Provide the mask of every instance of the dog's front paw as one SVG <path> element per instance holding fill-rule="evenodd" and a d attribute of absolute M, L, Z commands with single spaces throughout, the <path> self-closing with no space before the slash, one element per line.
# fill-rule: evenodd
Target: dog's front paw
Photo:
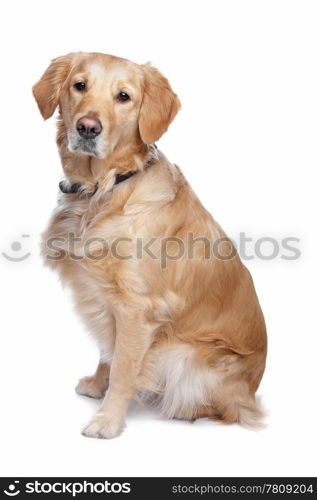
<path fill-rule="evenodd" d="M 75 390 L 79 395 L 82 395 L 97 399 L 101 399 L 104 395 L 105 389 L 106 391 L 106 384 L 101 387 L 96 383 L 94 376 L 86 376 L 88 377 L 83 377 L 79 382 L 76 387 Z"/>
<path fill-rule="evenodd" d="M 124 427 L 124 422 L 109 418 L 109 416 L 104 413 L 96 413 L 91 419 L 86 426 L 83 427 L 82 432 L 84 436 L 96 438 L 104 438 L 108 439 L 113 438 L 119 435 L 122 431 Z"/>

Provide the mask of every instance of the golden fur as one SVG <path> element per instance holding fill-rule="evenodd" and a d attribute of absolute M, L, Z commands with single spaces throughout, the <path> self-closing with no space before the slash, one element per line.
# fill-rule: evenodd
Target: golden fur
<path fill-rule="evenodd" d="M 206 417 L 253 426 L 261 414 L 255 404 L 255 394 L 264 371 L 266 354 L 266 328 L 251 277 L 228 238 L 196 197 L 178 167 L 172 164 L 153 145 L 167 129 L 180 107 L 179 101 L 166 79 L 149 64 L 139 65 L 124 59 L 98 53 L 74 53 L 54 59 L 32 91 L 43 116 L 47 120 L 59 106 L 57 142 L 66 179 L 71 183 L 81 183 L 80 192 L 62 195 L 43 238 L 43 252 L 49 265 L 58 271 L 62 279 L 72 289 L 78 312 L 98 343 L 102 355 L 95 376 L 82 378 L 77 387 L 79 394 L 100 398 L 107 391 L 100 409 L 83 430 L 86 436 L 111 438 L 121 433 L 127 408 L 131 399 L 140 397 L 157 404 L 164 416 L 191 420 Z M 86 154 L 77 148 L 76 122 L 83 116 L 98 118 L 103 126 L 94 154 Z M 136 241 L 149 242 L 154 237 L 151 252 L 161 258 L 155 258 L 146 252 L 139 258 Z M 221 241 L 222 254 L 230 255 L 230 259 L 206 254 L 215 241 Z M 137 174 L 114 186 L 116 174 L 137 170 Z M 195 239 L 204 237 L 209 242 L 207 246 L 197 239 L 194 250 L 189 249 L 188 235 Z M 132 98 L 127 102 L 118 102 L 117 95 L 124 90 Z M 48 240 L 58 240 L 58 251 L 49 252 Z M 82 80 L 87 84 L 83 93 L 76 90 L 73 84 Z M 180 240 L 191 254 L 178 255 Z M 73 249 L 69 248 L 70 234 L 75 241 Z M 113 244 L 115 252 L 102 253 Z M 90 254 L 86 255 L 88 243 Z"/>

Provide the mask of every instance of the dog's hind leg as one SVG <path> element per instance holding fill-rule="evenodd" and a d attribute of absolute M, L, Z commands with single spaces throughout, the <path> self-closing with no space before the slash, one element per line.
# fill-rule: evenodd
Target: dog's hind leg
<path fill-rule="evenodd" d="M 109 374 L 110 368 L 108 364 L 102 361 L 100 361 L 94 374 L 94 375 L 81 378 L 75 389 L 78 394 L 90 397 L 97 399 L 101 399 L 103 397 L 106 390 L 108 386 L 109 378 Z"/>

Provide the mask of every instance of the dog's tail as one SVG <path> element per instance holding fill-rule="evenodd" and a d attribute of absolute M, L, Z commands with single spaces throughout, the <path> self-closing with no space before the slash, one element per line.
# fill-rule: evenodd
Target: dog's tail
<path fill-rule="evenodd" d="M 266 415 L 265 411 L 261 410 L 255 403 L 251 406 L 247 406 L 240 403 L 237 407 L 237 422 L 241 425 L 248 428 L 256 430 L 257 429 L 261 429 L 265 428 L 264 419 Z"/>
<path fill-rule="evenodd" d="M 223 407 L 217 412 L 217 416 L 211 416 L 211 420 L 216 420 L 223 423 L 229 424 L 234 423 L 238 423 L 242 426 L 251 429 L 255 430 L 259 430 L 267 427 L 263 421 L 267 414 L 255 401 L 248 401 L 246 402 L 239 402 L 233 403 L 225 407 Z"/>

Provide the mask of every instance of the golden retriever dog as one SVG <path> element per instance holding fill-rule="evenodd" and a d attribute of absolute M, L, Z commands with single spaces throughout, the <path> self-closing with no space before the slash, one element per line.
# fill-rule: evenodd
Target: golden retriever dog
<path fill-rule="evenodd" d="M 192 420 L 204 417 L 228 423 L 238 422 L 249 427 L 256 426 L 262 414 L 256 405 L 255 394 L 264 371 L 266 355 L 266 328 L 251 276 L 242 263 L 234 246 L 217 223 L 202 205 L 177 166 L 169 162 L 155 144 L 168 128 L 180 108 L 180 102 L 166 78 L 150 64 L 139 65 L 125 59 L 103 54 L 78 52 L 55 58 L 32 90 L 44 120 L 50 118 L 58 106 L 59 111 L 57 141 L 65 178 L 60 184 L 59 200 L 43 238 L 43 254 L 48 265 L 57 270 L 63 282 L 70 287 L 79 314 L 97 342 L 100 352 L 100 360 L 95 374 L 81 379 L 76 389 L 78 393 L 95 398 L 104 398 L 99 410 L 82 430 L 85 437 L 112 438 L 121 433 L 129 403 L 133 399 L 156 405 L 165 417 Z"/>

